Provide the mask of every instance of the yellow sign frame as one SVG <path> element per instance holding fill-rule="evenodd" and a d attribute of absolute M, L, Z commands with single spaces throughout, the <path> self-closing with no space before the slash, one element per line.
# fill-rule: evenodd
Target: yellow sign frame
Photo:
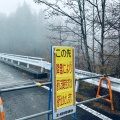
<path fill-rule="evenodd" d="M 75 64 L 74 57 L 75 59 L 74 49 L 73 47 L 63 46 L 53 46 L 52 49 L 52 68 L 53 84 L 53 118 L 56 119 L 65 116 L 69 114 L 75 113 L 76 109 L 75 96 Z"/>

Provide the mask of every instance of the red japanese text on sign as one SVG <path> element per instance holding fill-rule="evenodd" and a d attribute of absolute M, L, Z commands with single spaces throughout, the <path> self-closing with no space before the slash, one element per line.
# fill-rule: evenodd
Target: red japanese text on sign
<path fill-rule="evenodd" d="M 56 75 L 67 74 L 71 74 L 72 72 L 72 64 L 70 63 L 59 63 L 61 64 L 57 63 L 56 66 Z"/>
<path fill-rule="evenodd" d="M 57 108 L 60 108 L 68 104 L 69 105 L 71 105 L 73 101 L 73 97 L 72 99 L 73 95 L 69 92 L 67 94 L 63 94 L 57 95 L 56 104 L 57 102 Z"/>
<path fill-rule="evenodd" d="M 65 79 L 67 80 L 63 79 L 62 80 L 58 80 L 56 81 L 57 87 L 57 91 L 61 90 L 70 89 L 74 86 L 72 85 L 73 83 L 71 79 Z"/>

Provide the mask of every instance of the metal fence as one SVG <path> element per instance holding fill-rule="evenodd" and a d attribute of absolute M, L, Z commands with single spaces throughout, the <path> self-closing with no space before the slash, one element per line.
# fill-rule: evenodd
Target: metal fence
<path fill-rule="evenodd" d="M 13 65 L 17 64 L 19 67 L 22 63 L 26 64 L 26 68 L 29 68 L 30 65 L 36 66 L 41 68 L 41 72 L 44 72 L 42 71 L 43 69 L 50 70 L 51 66 L 52 65 L 48 62 L 44 60 L 44 58 L 33 57 L 29 56 L 16 55 L 12 54 L 0 53 L 0 60 L 3 62 Z M 76 92 L 79 86 L 79 82 L 80 80 L 96 85 L 100 84 L 99 83 L 99 78 L 102 77 L 101 75 L 89 72 L 76 69 L 75 69 L 76 85 Z M 19 87 L 5 89 L 1 89 L 0 92 L 1 93 L 10 91 L 14 91 L 17 90 L 30 88 L 40 86 L 51 84 L 51 82 L 47 82 L 49 83 L 38 83 L 31 85 Z M 120 79 L 115 78 L 111 77 L 110 76 L 112 90 L 119 92 L 120 92 Z M 52 110 L 47 110 L 47 111 L 40 113 L 39 113 L 32 115 L 17 119 L 18 120 L 25 120 L 31 118 L 35 118 L 33 117 L 40 116 L 46 114 L 48 114 L 52 112 Z M 93 101 L 104 98 L 110 95 L 108 94 L 109 95 L 104 95 L 97 98 L 95 98 L 91 99 L 76 103 L 76 105 Z M 105 88 L 107 88 L 108 84 L 107 86 L 106 82 L 103 82 L 101 86 Z"/>
<path fill-rule="evenodd" d="M 44 83 L 37 83 L 30 85 L 18 87 L 10 88 L 2 89 L 0 90 L 0 94 L 3 93 L 13 91 L 25 89 L 31 88 L 44 86 L 47 85 L 51 85 L 51 82 L 48 82 Z M 17 120 L 26 120 L 40 116 L 47 114 L 49 114 L 49 116 L 52 112 L 52 110 L 46 110 L 46 111 L 39 113 L 38 113 L 24 117 L 16 119 Z M 94 98 L 87 100 L 79 102 L 76 102 L 76 105 L 78 105 L 90 102 L 105 98 L 109 96 L 109 94 L 101 96 L 100 96 L 96 98 Z M 0 110 L 0 118 L 1 120 L 5 120 L 5 117 L 3 112 L 4 112 L 3 108 L 2 106 L 2 110 L 1 112 Z M 76 119 L 77 118 L 73 119 L 76 120 Z M 0 98 L 1 100 L 1 96 Z M 49 120 L 49 118 L 47 119 Z M 51 93 L 51 90 L 50 91 Z M 1 113 L 2 112 L 2 114 Z"/>
<path fill-rule="evenodd" d="M 17 64 L 19 67 L 22 63 L 26 64 L 26 68 L 29 68 L 30 65 L 36 66 L 41 68 L 41 72 L 43 72 L 43 69 L 50 70 L 51 63 L 48 62 L 44 60 L 44 58 L 35 57 L 27 56 L 20 55 L 10 54 L 4 53 L 0 53 L 0 61 L 1 61 L 12 64 L 13 65 Z M 93 77 L 100 76 L 100 74 L 98 74 L 94 73 L 81 70 L 75 69 L 75 75 L 76 79 L 78 79 L 84 77 Z M 119 92 L 120 92 L 120 79 L 115 78 L 111 77 L 110 78 L 111 82 L 112 90 Z M 99 79 L 97 78 L 92 78 L 90 79 L 84 79 L 83 81 L 87 82 L 94 85 L 98 85 L 99 83 Z M 107 86 L 105 82 L 103 82 L 102 85 L 103 88 L 107 88 Z M 76 92 L 77 90 L 79 85 L 79 81 L 77 81 L 76 84 Z"/>

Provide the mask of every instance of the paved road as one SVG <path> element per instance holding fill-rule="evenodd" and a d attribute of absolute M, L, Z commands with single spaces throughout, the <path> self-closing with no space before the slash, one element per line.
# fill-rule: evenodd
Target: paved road
<path fill-rule="evenodd" d="M 3 100 L 3 104 L 5 113 L 6 120 L 12 120 L 33 114 L 42 112 L 47 110 L 48 94 L 48 90 L 41 88 L 35 87 L 37 88 L 32 88 L 24 90 L 13 91 L 1 94 Z M 24 85 L 34 81 L 35 80 L 31 77 L 19 71 L 15 70 L 15 69 L 0 62 L 0 89 L 2 88 L 18 86 Z M 102 120 L 100 119 L 107 120 L 112 120 L 109 118 L 113 118 L 114 120 L 118 120 L 119 117 L 113 117 L 109 114 L 106 112 L 102 111 L 101 110 L 102 114 L 99 113 L 93 110 L 94 109 L 98 110 L 96 111 L 101 111 L 95 108 L 89 108 L 86 106 L 93 107 L 88 104 L 86 105 L 88 106 L 81 105 L 78 107 L 77 105 L 77 120 Z M 30 119 L 31 120 L 45 120 L 47 119 L 47 115 L 43 115 L 45 116 L 42 116 Z M 59 119 L 62 120 L 73 120 L 73 115 L 72 115 Z M 108 117 L 104 116 L 105 113 Z"/>
<path fill-rule="evenodd" d="M 13 86 L 20 86 L 26 83 L 30 83 L 31 81 L 31 79 L 34 79 L 32 77 L 27 75 L 27 74 L 20 72 L 17 70 L 5 64 L 0 62 L 0 88 L 8 87 Z"/>

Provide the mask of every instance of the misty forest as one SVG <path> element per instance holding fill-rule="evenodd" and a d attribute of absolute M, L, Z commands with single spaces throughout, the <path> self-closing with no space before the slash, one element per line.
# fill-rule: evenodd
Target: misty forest
<path fill-rule="evenodd" d="M 41 0 L 32 0 L 40 7 L 45 4 L 45 9 L 41 9 L 38 14 L 32 11 L 29 5 L 28 5 L 24 1 L 24 5 L 19 5 L 16 11 L 7 16 L 7 15 L 0 13 L 0 52 L 3 53 L 17 54 L 21 55 L 36 56 L 40 57 L 49 58 L 50 56 L 50 46 L 55 45 L 72 46 L 75 48 L 75 52 L 76 68 L 92 72 L 106 74 L 113 74 L 117 77 L 120 77 L 120 4 L 119 0 L 108 1 L 108 0 L 67 0 L 54 0 L 53 2 Z"/>
<path fill-rule="evenodd" d="M 44 57 L 44 55 L 48 55 L 48 45 L 50 45 L 50 43 L 46 38 L 44 33 L 46 33 L 45 26 L 44 28 L 44 23 L 42 11 L 39 12 L 39 14 L 32 13 L 32 12 L 28 4 L 26 3 L 25 2 L 22 6 L 18 6 L 18 7 L 15 13 L 13 13 L 8 16 L 7 16 L 4 14 L 0 14 L 0 52 L 3 53 L 17 54 L 33 56 L 39 56 Z"/>

